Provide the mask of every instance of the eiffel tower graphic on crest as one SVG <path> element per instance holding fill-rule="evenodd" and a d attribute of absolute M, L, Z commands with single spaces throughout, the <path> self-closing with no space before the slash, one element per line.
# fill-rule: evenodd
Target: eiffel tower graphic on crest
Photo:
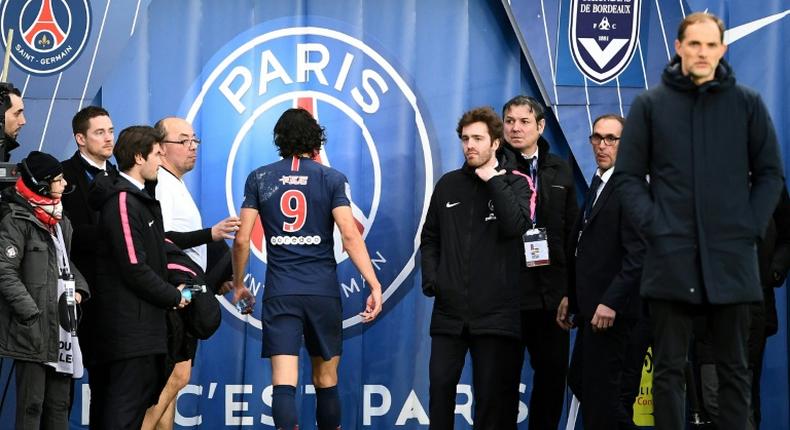
<path fill-rule="evenodd" d="M 67 33 L 62 29 L 59 23 L 55 20 L 52 7 L 52 0 L 42 0 L 40 8 L 36 18 L 30 26 L 22 32 L 22 37 L 29 46 L 40 51 L 50 51 L 56 49 L 61 46 L 67 37 Z"/>

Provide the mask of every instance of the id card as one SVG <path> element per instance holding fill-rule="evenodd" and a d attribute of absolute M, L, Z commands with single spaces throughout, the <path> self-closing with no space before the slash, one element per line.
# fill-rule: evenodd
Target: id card
<path fill-rule="evenodd" d="M 75 282 L 72 278 L 71 280 L 63 280 L 64 286 L 64 291 L 66 302 L 68 306 L 75 306 L 76 304 L 75 291 L 76 293 L 75 286 Z"/>
<path fill-rule="evenodd" d="M 533 267 L 549 265 L 550 261 L 546 229 L 544 228 L 534 228 L 529 230 L 522 236 L 523 240 L 526 263 L 527 267 Z"/>

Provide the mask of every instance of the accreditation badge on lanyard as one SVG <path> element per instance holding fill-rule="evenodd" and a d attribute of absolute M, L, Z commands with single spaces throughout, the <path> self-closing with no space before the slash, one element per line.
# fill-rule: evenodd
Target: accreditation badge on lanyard
<path fill-rule="evenodd" d="M 525 258 L 527 267 L 533 267 L 549 265 L 550 261 L 546 229 L 544 228 L 533 228 L 528 230 L 522 237 L 524 245 Z"/>
<path fill-rule="evenodd" d="M 524 247 L 526 267 L 535 267 L 549 265 L 550 261 L 547 237 L 547 233 L 545 228 L 536 228 L 537 187 L 531 176 L 520 174 L 520 176 L 524 176 L 527 181 L 531 191 L 530 202 L 530 214 L 533 228 L 530 229 L 522 236 Z M 514 171 L 518 175 L 520 172 Z"/>

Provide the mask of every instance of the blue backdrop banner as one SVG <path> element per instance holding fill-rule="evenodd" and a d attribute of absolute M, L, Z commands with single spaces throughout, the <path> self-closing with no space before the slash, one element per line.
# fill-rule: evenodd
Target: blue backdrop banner
<path fill-rule="evenodd" d="M 552 108 L 545 134 L 554 151 L 574 162 L 581 192 L 595 165 L 586 142 L 592 118 L 605 112 L 627 113 L 632 97 L 655 84 L 673 49 L 674 29 L 686 13 L 707 8 L 721 13 L 733 28 L 729 58 L 740 81 L 760 91 L 770 108 L 785 150 L 790 146 L 787 130 L 790 60 L 780 42 L 789 39 L 786 1 L 711 1 L 481 0 L 390 1 L 340 0 L 203 1 L 179 0 L 10 0 L 0 3 L 0 23 L 4 37 L 8 28 L 15 29 L 9 80 L 24 90 L 27 119 L 13 162 L 37 148 L 64 160 L 76 150 L 69 121 L 78 109 L 94 102 L 108 108 L 116 130 L 174 115 L 189 119 L 202 141 L 195 169 L 184 177 L 207 226 L 239 211 L 245 177 L 254 168 L 278 159 L 272 140 L 272 127 L 282 111 L 296 105 L 310 110 L 326 128 L 328 140 L 321 160 L 347 174 L 351 185 L 354 215 L 360 225 L 377 274 L 384 287 L 384 313 L 373 325 L 361 325 L 358 314 L 369 291 L 363 280 L 339 245 L 335 251 L 344 316 L 344 343 L 339 377 L 344 429 L 428 428 L 428 327 L 433 303 L 420 290 L 419 234 L 434 183 L 445 172 L 459 167 L 464 159 L 454 128 L 463 111 L 486 104 L 499 111 L 504 102 L 518 93 L 542 98 Z M 272 428 L 270 362 L 261 358 L 260 305 L 250 317 L 241 315 L 222 297 L 223 322 L 214 337 L 200 344 L 189 384 L 178 396 L 175 428 Z M 786 297 L 780 292 L 780 334 L 769 341 L 764 378 L 783 382 L 764 385 L 764 428 L 788 428 Z M 301 356 L 297 398 L 301 428 L 314 429 L 315 389 L 311 383 L 309 357 Z M 254 231 L 250 264 L 244 280 L 260 301 L 265 286 L 266 254 L 259 224 Z M 456 428 L 472 428 L 471 372 L 467 366 L 458 385 Z M 73 430 L 87 428 L 90 393 L 85 379 L 77 381 L 71 423 Z M 532 373 L 526 363 L 520 388 L 519 428 L 526 429 Z M 13 424 L 13 381 L 0 413 L 0 428 Z M 47 7 L 57 29 L 36 30 Z M 5 383 L 11 363 L 4 359 L 0 380 Z"/>

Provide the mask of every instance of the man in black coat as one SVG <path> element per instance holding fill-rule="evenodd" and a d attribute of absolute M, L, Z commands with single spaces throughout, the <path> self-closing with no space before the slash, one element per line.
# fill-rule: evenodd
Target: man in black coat
<path fill-rule="evenodd" d="M 604 115 L 595 120 L 590 140 L 598 167 L 587 194 L 584 209 L 577 219 L 571 238 L 575 252 L 568 256 L 569 270 L 568 298 L 563 298 L 557 313 L 557 323 L 567 330 L 574 324 L 578 327 L 568 377 L 568 385 L 580 401 L 583 422 L 585 430 L 638 429 L 620 399 L 623 385 L 621 378 L 632 328 L 640 316 L 639 284 L 645 245 L 635 226 L 625 215 L 624 204 L 610 180 L 614 171 L 619 142 L 625 120 L 617 115 Z M 572 322 L 568 319 L 568 310 L 576 316 Z"/>
<path fill-rule="evenodd" d="M 491 108 L 477 108 L 465 113 L 460 119 L 457 129 L 466 160 L 462 168 L 445 174 L 436 184 L 421 235 L 422 285 L 424 294 L 435 298 L 430 330 L 432 339 L 429 369 L 430 386 L 429 415 L 432 429 L 449 429 L 454 428 L 456 389 L 464 364 L 467 351 L 471 352 L 474 393 L 474 429 L 516 428 L 516 415 L 504 399 L 515 398 L 516 387 L 509 383 L 511 370 L 501 358 L 517 354 L 519 347 L 518 269 L 522 235 L 527 225 L 530 192 L 525 180 L 502 169 L 504 161 L 495 155 L 500 143 L 502 122 Z"/>
<path fill-rule="evenodd" d="M 654 393 L 656 429 L 682 429 L 685 424 L 684 374 L 694 315 L 704 315 L 712 329 L 712 344 L 719 381 L 718 398 L 721 412 L 715 421 L 719 429 L 744 429 L 747 422 L 750 388 L 747 360 L 747 342 L 749 331 L 749 303 L 763 300 L 759 277 L 756 242 L 764 234 L 783 185 L 783 175 L 776 135 L 765 106 L 757 93 L 736 84 L 731 68 L 722 58 L 726 50 L 723 40 L 724 23 L 708 13 L 693 13 L 682 20 L 675 43 L 676 56 L 663 72 L 661 84 L 642 94 L 633 103 L 623 132 L 615 180 L 628 206 L 630 215 L 648 240 L 640 294 L 648 300 L 654 336 Z M 649 174 L 649 184 L 643 180 Z"/>
<path fill-rule="evenodd" d="M 528 421 L 530 430 L 556 430 L 562 413 L 570 342 L 568 332 L 556 325 L 556 312 L 562 298 L 567 295 L 568 270 L 566 258 L 571 230 L 578 214 L 574 181 L 571 168 L 567 162 L 557 155 L 549 153 L 549 143 L 541 136 L 546 124 L 544 108 L 536 99 L 517 95 L 503 106 L 505 150 L 512 155 L 517 170 L 529 183 L 536 198 L 535 205 L 530 212 L 530 228 L 543 229 L 548 241 L 548 261 L 528 265 L 523 251 L 518 251 L 522 262 L 518 270 L 520 297 L 522 347 L 513 358 L 515 368 L 512 384 L 519 387 L 525 347 L 529 353 L 529 362 L 534 371 Z M 514 408 L 518 408 L 518 391 L 517 397 L 507 402 Z"/>
<path fill-rule="evenodd" d="M 160 163 L 160 142 L 162 138 L 152 127 L 134 126 L 123 130 L 113 151 L 120 170 L 119 177 L 98 176 L 91 187 L 90 203 L 93 209 L 101 211 L 99 220 L 105 240 L 99 243 L 94 304 L 95 320 L 102 322 L 94 327 L 95 357 L 90 376 L 93 381 L 90 420 L 91 429 L 139 429 L 147 408 L 157 402 L 159 394 L 166 381 L 165 358 L 167 351 L 166 313 L 168 309 L 185 306 L 187 302 L 181 294 L 182 285 L 177 288 L 167 283 L 167 259 L 164 244 L 165 238 L 159 204 L 144 188 L 145 180 L 155 180 Z"/>
<path fill-rule="evenodd" d="M 61 162 L 64 177 L 73 189 L 62 196 L 63 209 L 71 221 L 74 231 L 72 242 L 72 260 L 86 280 L 89 286 L 94 286 L 96 281 L 96 261 L 98 257 L 99 243 L 106 240 L 99 225 L 99 212 L 89 206 L 89 190 L 94 178 L 103 175 L 117 176 L 117 169 L 109 160 L 112 156 L 114 144 L 114 128 L 108 112 L 101 107 L 89 106 L 79 111 L 72 119 L 73 134 L 78 148 L 72 157 Z M 89 331 L 98 323 L 92 321 L 91 302 L 86 302 L 82 310 L 81 342 L 85 364 L 89 367 L 94 356 L 91 342 L 92 336 Z"/>

